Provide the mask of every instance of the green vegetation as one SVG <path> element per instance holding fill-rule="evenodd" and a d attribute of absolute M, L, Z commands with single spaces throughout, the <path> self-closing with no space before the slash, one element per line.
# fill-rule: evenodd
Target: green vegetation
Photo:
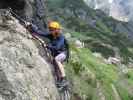
<path fill-rule="evenodd" d="M 125 88 L 118 85 L 117 84 L 117 88 L 120 95 L 122 99 L 123 100 L 133 100 L 129 98 L 129 96 L 128 92 Z"/>
<path fill-rule="evenodd" d="M 104 62 L 104 58 L 97 58 L 94 56 L 93 55 L 91 51 L 86 48 L 77 48 L 72 45 L 71 48 L 71 58 L 69 61 L 69 63 L 66 63 L 66 67 L 65 67 L 69 80 L 71 80 L 73 87 L 72 92 L 73 90 L 73 94 L 77 94 L 79 96 L 84 100 L 100 100 L 98 93 L 102 93 L 104 97 L 108 100 L 116 100 L 114 97 L 115 93 L 112 88 L 112 85 L 114 85 L 118 93 L 118 94 L 122 100 L 132 100 L 133 95 L 130 93 L 128 89 L 129 89 L 128 85 L 129 83 L 132 87 L 133 81 L 133 71 L 130 71 L 124 76 L 119 75 L 119 73 L 118 66 L 113 65 L 109 65 Z M 121 80 L 127 80 L 128 84 L 125 84 L 124 81 Z M 120 85 L 122 84 L 124 84 L 126 85 L 124 86 Z M 98 85 L 99 82 L 99 87 Z M 100 87 L 100 92 L 99 90 Z"/>
<path fill-rule="evenodd" d="M 73 47 L 71 51 L 72 51 L 71 59 L 69 63 L 66 66 L 67 74 L 71 81 L 72 79 L 73 81 L 74 87 L 73 89 L 74 93 L 77 92 L 76 94 L 79 94 L 82 98 L 83 94 L 86 98 L 85 100 L 92 100 L 92 99 L 95 94 L 97 90 L 97 81 L 99 81 L 101 85 L 100 87 L 103 88 L 104 92 L 103 90 L 104 95 L 108 98 L 112 97 L 112 99 L 107 99 L 110 100 L 114 100 L 112 96 L 113 92 L 112 94 L 111 84 L 112 84 L 117 81 L 118 77 L 117 70 L 116 66 L 112 65 L 108 65 L 104 63 L 105 62 L 100 60 L 102 59 L 99 59 L 93 56 L 91 51 L 86 48 L 84 48 L 78 49 Z"/>
<path fill-rule="evenodd" d="M 126 75 L 126 76 L 130 81 L 131 79 L 133 83 L 133 70 L 132 70 L 128 71 L 128 73 Z"/>

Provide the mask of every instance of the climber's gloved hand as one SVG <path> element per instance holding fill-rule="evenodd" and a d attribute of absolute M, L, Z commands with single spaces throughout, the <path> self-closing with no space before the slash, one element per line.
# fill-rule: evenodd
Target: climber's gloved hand
<path fill-rule="evenodd" d="M 49 45 L 45 45 L 45 46 L 48 50 L 50 48 Z"/>
<path fill-rule="evenodd" d="M 31 32 L 32 30 L 32 23 L 29 22 L 25 22 L 26 29 Z"/>
<path fill-rule="evenodd" d="M 33 25 L 31 24 L 33 23 L 27 22 L 25 22 L 26 27 Z"/>
<path fill-rule="evenodd" d="M 49 50 L 53 49 L 51 45 L 47 44 L 45 47 L 48 49 L 51 49 Z"/>
<path fill-rule="evenodd" d="M 51 45 L 47 45 L 47 49 L 52 50 L 50 51 L 55 51 L 57 49 L 53 48 L 55 47 Z"/>

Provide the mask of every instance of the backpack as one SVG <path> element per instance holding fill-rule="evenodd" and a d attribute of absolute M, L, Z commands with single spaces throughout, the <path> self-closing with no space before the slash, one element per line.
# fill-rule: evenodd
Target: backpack
<path fill-rule="evenodd" d="M 64 42 L 66 50 L 66 57 L 65 61 L 67 61 L 67 63 L 70 56 L 69 48 L 69 44 L 67 39 L 64 39 Z"/>

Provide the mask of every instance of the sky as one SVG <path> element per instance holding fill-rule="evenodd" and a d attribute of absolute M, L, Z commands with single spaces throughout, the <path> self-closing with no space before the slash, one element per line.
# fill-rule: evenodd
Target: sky
<path fill-rule="evenodd" d="M 109 3 L 112 3 L 113 1 L 114 0 L 109 0 Z"/>

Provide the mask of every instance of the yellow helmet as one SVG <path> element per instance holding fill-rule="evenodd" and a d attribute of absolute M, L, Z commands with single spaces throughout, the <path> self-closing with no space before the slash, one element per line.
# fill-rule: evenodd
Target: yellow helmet
<path fill-rule="evenodd" d="M 55 21 L 50 21 L 52 22 L 49 22 L 48 26 L 49 28 L 60 29 L 61 27 L 59 23 Z"/>

